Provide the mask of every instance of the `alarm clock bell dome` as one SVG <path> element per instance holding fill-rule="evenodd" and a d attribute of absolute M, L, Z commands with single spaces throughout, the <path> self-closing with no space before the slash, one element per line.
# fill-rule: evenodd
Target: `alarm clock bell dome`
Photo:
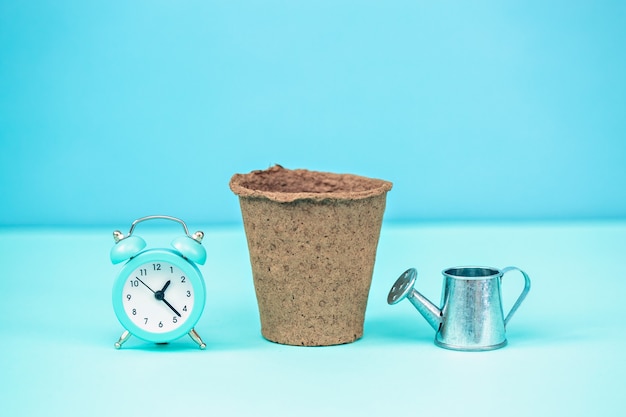
<path fill-rule="evenodd" d="M 206 258 L 206 251 L 204 247 L 200 243 L 193 239 L 187 236 L 179 236 L 172 241 L 171 245 L 180 252 L 183 256 L 191 261 L 201 265 L 205 264 Z"/>
<path fill-rule="evenodd" d="M 113 264 L 117 264 L 126 260 L 127 260 L 136 255 L 143 250 L 146 246 L 146 242 L 141 237 L 135 236 L 128 236 L 117 243 L 111 248 L 110 255 L 111 260 Z"/>

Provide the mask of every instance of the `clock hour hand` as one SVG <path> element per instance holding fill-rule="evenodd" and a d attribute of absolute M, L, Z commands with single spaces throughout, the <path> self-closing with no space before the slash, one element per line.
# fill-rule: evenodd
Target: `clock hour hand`
<path fill-rule="evenodd" d="M 169 279 L 165 284 L 164 286 L 161 290 L 154 292 L 154 295 L 157 300 L 162 301 L 179 317 L 181 317 L 181 315 L 166 299 L 165 301 L 164 294 L 165 290 L 168 288 L 171 282 Z"/>

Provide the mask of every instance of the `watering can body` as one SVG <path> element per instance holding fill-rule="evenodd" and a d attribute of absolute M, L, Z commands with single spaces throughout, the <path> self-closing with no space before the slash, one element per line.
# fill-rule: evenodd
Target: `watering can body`
<path fill-rule="evenodd" d="M 496 349 L 507 345 L 506 326 L 530 289 L 530 279 L 526 273 L 515 267 L 508 267 L 501 270 L 488 267 L 457 267 L 444 270 L 441 309 L 413 288 L 417 274 L 416 269 L 409 269 L 397 280 L 389 294 L 388 299 L 389 304 L 394 304 L 406 297 L 436 331 L 435 344 L 441 347 L 454 350 L 477 351 Z M 512 270 L 517 270 L 523 275 L 525 282 L 524 289 L 507 315 L 503 312 L 501 292 L 502 275 Z"/>

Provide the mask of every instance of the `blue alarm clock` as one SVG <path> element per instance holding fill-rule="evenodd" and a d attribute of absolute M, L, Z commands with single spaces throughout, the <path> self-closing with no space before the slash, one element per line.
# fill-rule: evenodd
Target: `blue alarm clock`
<path fill-rule="evenodd" d="M 113 286 L 112 297 L 114 311 L 122 326 L 126 329 L 115 344 L 118 349 L 133 335 L 145 341 L 157 343 L 167 343 L 188 334 L 203 350 L 206 346 L 194 328 L 200 317 L 205 305 L 206 293 L 204 280 L 196 264 L 204 264 L 206 260 L 206 250 L 201 244 L 204 234 L 200 231 L 190 235 L 186 225 L 182 220 L 171 216 L 156 215 L 139 218 L 132 223 L 129 233 L 125 236 L 118 230 L 113 232 L 115 243 L 110 252 L 110 259 L 114 265 L 126 261 Z M 180 223 L 186 234 L 177 237 L 171 242 L 172 248 L 161 248 L 145 249 L 147 243 L 140 237 L 132 233 L 139 222 L 156 219 L 170 220 Z"/>

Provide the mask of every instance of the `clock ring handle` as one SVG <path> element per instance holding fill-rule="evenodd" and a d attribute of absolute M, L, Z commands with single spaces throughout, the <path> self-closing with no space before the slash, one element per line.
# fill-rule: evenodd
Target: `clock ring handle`
<path fill-rule="evenodd" d="M 158 219 L 169 220 L 181 224 L 185 232 L 185 236 L 180 236 L 174 239 L 170 244 L 185 258 L 191 261 L 202 265 L 206 260 L 206 251 L 201 243 L 205 233 L 198 231 L 190 236 L 187 226 L 183 220 L 175 217 L 163 215 L 150 215 L 135 220 L 131 225 L 128 235 L 124 236 L 122 232 L 118 230 L 113 231 L 113 236 L 115 244 L 111 250 L 110 257 L 112 262 L 116 264 L 131 258 L 141 252 L 145 248 L 146 243 L 140 236 L 132 236 L 136 225 L 144 221 Z"/>
<path fill-rule="evenodd" d="M 172 216 L 164 215 L 151 215 L 149 216 L 142 217 L 136 220 L 132 223 L 127 237 L 131 236 L 136 226 L 141 222 L 150 220 L 159 219 L 168 220 L 176 222 L 182 225 L 185 233 L 188 237 L 200 242 L 204 236 L 203 232 L 199 231 L 192 236 L 189 232 L 187 226 L 183 220 Z"/>

